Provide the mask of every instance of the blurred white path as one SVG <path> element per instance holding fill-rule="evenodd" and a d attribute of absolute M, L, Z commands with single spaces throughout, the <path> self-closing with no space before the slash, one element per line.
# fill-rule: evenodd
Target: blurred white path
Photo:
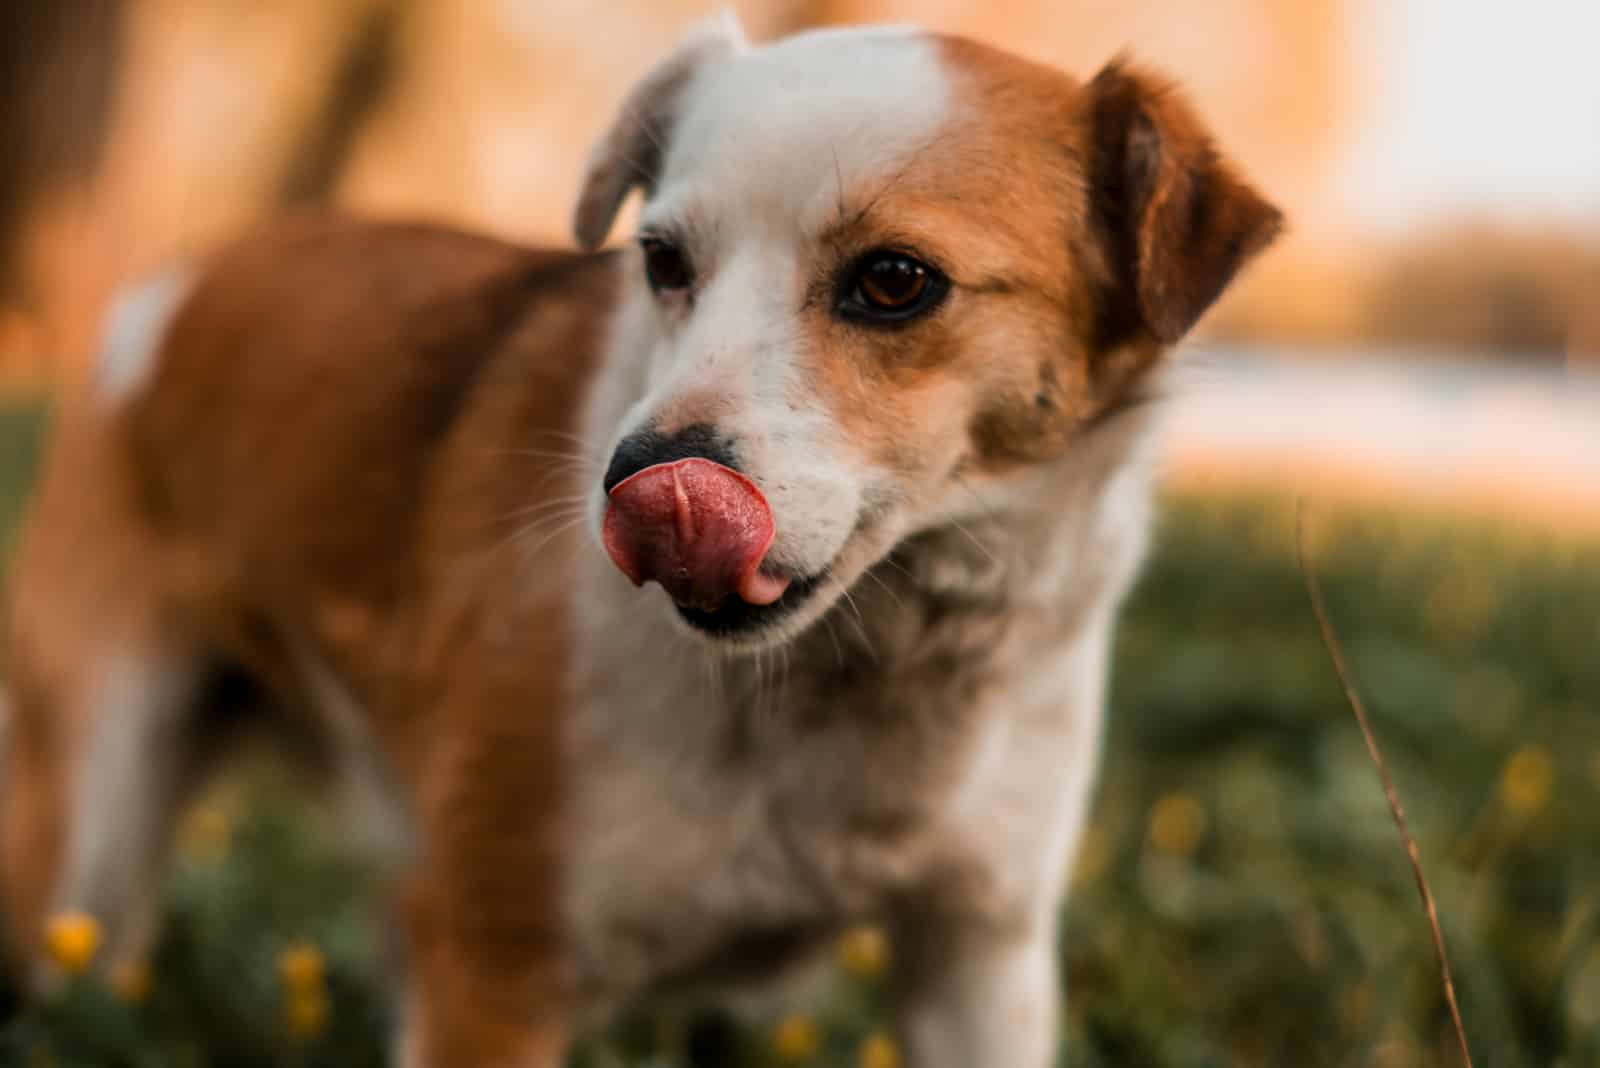
<path fill-rule="evenodd" d="M 1173 476 L 1180 481 L 1269 483 L 1313 497 L 1326 492 L 1396 495 L 1412 500 L 1527 515 L 1542 522 L 1600 527 L 1600 373 L 1549 365 L 1455 362 L 1356 351 L 1297 360 L 1266 351 L 1205 346 L 1185 351 L 1167 417 L 1168 454 Z"/>

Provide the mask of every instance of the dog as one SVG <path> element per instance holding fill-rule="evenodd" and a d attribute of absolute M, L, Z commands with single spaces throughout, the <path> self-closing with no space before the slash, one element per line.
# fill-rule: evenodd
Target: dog
<path fill-rule="evenodd" d="M 539 251 L 441 227 L 321 217 L 288 219 L 130 295 L 116 312 L 95 381 L 61 419 L 13 579 L 4 814 L 4 906 L 14 952 L 47 987 L 39 930 L 60 909 L 92 913 L 106 932 L 100 966 L 139 958 L 153 937 L 152 903 L 175 813 L 248 728 L 267 729 L 334 776 L 359 828 L 396 870 L 393 908 L 404 946 L 396 1056 L 404 1066 L 557 1065 L 576 1031 L 641 995 L 744 986 L 806 962 L 850 924 L 878 922 L 892 935 L 897 1032 L 915 1068 L 1043 1068 L 1057 1048 L 1057 911 L 1095 777 L 1114 620 L 1148 540 L 1155 397 L 1172 348 L 1280 228 L 1282 216 L 1226 160 L 1176 88 L 1122 59 L 1085 82 L 977 43 L 906 28 L 824 29 L 753 48 L 727 17 L 698 26 L 634 88 L 590 158 L 573 224 L 580 252 Z M 620 251 L 598 251 L 630 193 L 643 192 L 636 240 Z"/>

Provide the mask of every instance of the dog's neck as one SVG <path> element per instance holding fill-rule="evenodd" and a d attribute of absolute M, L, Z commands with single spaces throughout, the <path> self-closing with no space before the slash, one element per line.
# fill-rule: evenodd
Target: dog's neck
<path fill-rule="evenodd" d="M 1019 656 L 1065 642 L 1093 616 L 1115 605 L 1143 555 L 1150 495 L 1151 416 L 1142 412 L 1120 424 L 1092 431 L 1069 456 L 1012 480 L 959 481 L 958 492 L 968 504 L 936 527 L 910 535 L 852 586 L 848 595 L 799 643 L 825 662 L 836 639 L 867 653 L 868 662 L 891 671 L 902 657 L 913 662 L 955 652 L 976 662 L 1004 647 Z"/>

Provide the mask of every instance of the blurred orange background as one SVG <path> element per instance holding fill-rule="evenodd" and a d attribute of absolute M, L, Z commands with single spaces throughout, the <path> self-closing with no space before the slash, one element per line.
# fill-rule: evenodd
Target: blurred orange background
<path fill-rule="evenodd" d="M 195 254 L 273 212 L 306 202 L 332 202 L 371 212 L 447 219 L 530 240 L 567 243 L 565 220 L 587 144 L 629 84 L 710 4 L 685 0 L 620 0 L 600 8 L 571 0 L 64 0 L 30 5 L 0 53 L 12 83 L 34 91 L 7 94 L 8 127 L 33 132 L 19 144 L 53 149 L 62 165 L 14 172 L 0 190 L 0 245 L 10 282 L 0 303 L 0 384 L 30 390 L 70 380 L 85 364 L 108 293 L 166 260 Z M 1600 6 L 1537 0 L 1515 8 L 1467 0 L 1136 0 L 1005 6 L 966 0 L 748 0 L 734 5 L 755 40 L 822 23 L 903 19 L 976 36 L 1087 76 L 1121 49 L 1172 74 L 1193 94 L 1229 152 L 1289 211 L 1291 236 L 1255 268 L 1206 325 L 1209 337 L 1264 343 L 1301 355 L 1368 345 L 1503 354 L 1553 363 L 1595 360 L 1600 345 L 1600 90 L 1581 53 L 1600 33 Z"/>

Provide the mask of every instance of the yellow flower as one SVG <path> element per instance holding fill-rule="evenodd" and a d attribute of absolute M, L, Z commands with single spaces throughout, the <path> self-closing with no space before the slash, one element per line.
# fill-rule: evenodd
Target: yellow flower
<path fill-rule="evenodd" d="M 870 1036 L 864 1041 L 859 1050 L 858 1063 L 859 1068 L 901 1068 L 901 1059 L 898 1047 L 892 1039 L 886 1035 L 879 1033 Z"/>
<path fill-rule="evenodd" d="M 1546 805 L 1552 792 L 1556 773 L 1554 763 L 1548 751 L 1542 746 L 1531 744 L 1518 749 L 1506 764 L 1500 780 L 1500 796 L 1504 805 L 1517 815 L 1525 817 L 1534 815 Z"/>
<path fill-rule="evenodd" d="M 284 986 L 293 994 L 319 993 L 322 989 L 326 970 L 325 960 L 321 952 L 315 946 L 305 942 L 296 942 L 285 948 L 278 956 L 278 971 Z"/>
<path fill-rule="evenodd" d="M 109 977 L 109 984 L 114 994 L 121 1000 L 129 1004 L 139 1004 L 148 999 L 152 986 L 152 978 L 147 966 L 139 962 L 123 962 L 113 968 Z"/>
<path fill-rule="evenodd" d="M 809 1016 L 794 1014 L 784 1019 L 775 1030 L 773 1037 L 773 1047 L 780 1060 L 789 1063 L 801 1063 L 811 1060 L 816 1054 L 820 1045 L 820 1037 L 815 1023 Z"/>
<path fill-rule="evenodd" d="M 1186 857 L 1192 855 L 1202 843 L 1207 831 L 1208 819 L 1204 808 L 1194 797 L 1182 793 L 1175 793 L 1162 796 L 1152 807 L 1148 827 L 1148 839 L 1158 849 L 1169 854 Z"/>
<path fill-rule="evenodd" d="M 882 975 L 887 968 L 890 956 L 890 946 L 887 938 L 880 928 L 864 926 L 848 932 L 840 942 L 840 960 L 845 970 L 856 977 L 870 979 Z"/>
<path fill-rule="evenodd" d="M 322 1034 L 326 1028 L 330 1013 L 330 1007 L 326 993 L 320 988 L 291 989 L 285 1008 L 285 1024 L 291 1036 L 300 1040 L 312 1039 Z"/>
<path fill-rule="evenodd" d="M 81 974 L 88 969 L 101 944 L 103 936 L 101 927 L 94 917 L 80 912 L 68 912 L 56 916 L 49 923 L 46 930 L 46 946 L 51 957 L 62 970 L 71 975 Z"/>

